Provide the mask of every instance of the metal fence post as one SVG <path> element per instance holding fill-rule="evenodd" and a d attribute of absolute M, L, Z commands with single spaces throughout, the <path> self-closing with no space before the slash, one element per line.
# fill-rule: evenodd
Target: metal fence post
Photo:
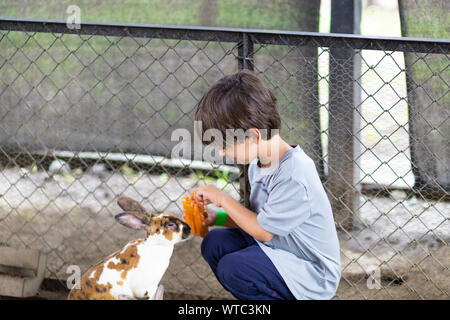
<path fill-rule="evenodd" d="M 238 69 L 241 70 L 245 69 L 250 70 L 254 70 L 253 51 L 253 43 L 248 34 L 246 33 L 242 33 L 242 40 L 238 44 Z M 250 186 L 248 178 L 248 165 L 238 165 L 240 172 L 239 178 L 240 188 L 240 200 L 243 205 L 248 208 L 249 206 Z"/>
<path fill-rule="evenodd" d="M 357 85 L 354 81 L 355 66 L 360 60 L 355 58 L 355 49 L 348 47 L 342 48 L 330 48 L 330 74 L 329 97 L 329 140 L 328 163 L 328 178 L 326 183 L 335 219 L 339 228 L 349 229 L 353 227 L 354 214 L 358 207 L 358 195 L 355 186 L 357 179 L 355 173 L 355 145 L 359 141 L 355 139 L 354 130 L 358 127 L 355 123 L 357 115 L 355 111 L 355 98 Z M 354 33 L 354 27 L 358 20 L 355 14 L 355 0 L 346 0 L 338 2 L 333 2 L 332 11 L 331 32 Z"/>

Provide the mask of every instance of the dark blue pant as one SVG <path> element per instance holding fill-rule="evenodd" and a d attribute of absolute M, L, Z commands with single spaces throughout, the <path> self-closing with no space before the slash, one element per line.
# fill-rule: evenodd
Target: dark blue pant
<path fill-rule="evenodd" d="M 237 299 L 252 300 L 283 299 L 295 299 L 276 268 L 268 257 L 262 250 L 256 242 L 254 238 L 239 228 L 218 228 L 210 231 L 205 237 L 202 243 L 201 248 L 202 255 L 209 265 L 219 281 L 225 289 L 232 293 Z"/>

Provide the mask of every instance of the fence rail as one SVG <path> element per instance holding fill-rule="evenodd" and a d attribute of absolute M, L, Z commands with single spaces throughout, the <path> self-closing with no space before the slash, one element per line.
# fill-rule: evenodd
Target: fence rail
<path fill-rule="evenodd" d="M 210 27 L 143 24 L 113 23 L 81 22 L 80 29 L 67 29 L 67 21 L 11 18 L 1 17 L 0 24 L 0 29 L 14 31 L 44 32 L 53 33 L 132 37 L 157 38 L 183 40 L 218 41 L 239 43 L 243 38 L 244 34 L 251 35 L 254 41 L 262 44 L 283 45 L 311 45 L 315 47 L 351 47 L 355 49 L 397 51 L 408 51 L 426 53 L 447 53 L 450 48 L 450 41 L 446 39 L 435 39 L 404 37 L 390 37 L 368 36 L 349 34 L 333 34 L 310 32 L 275 30 L 253 29 Z"/>
<path fill-rule="evenodd" d="M 168 158 L 175 142 L 170 137 L 176 128 L 188 128 L 193 137 L 193 113 L 200 97 L 212 83 L 224 75 L 242 69 L 253 69 L 277 95 L 282 120 L 282 136 L 292 145 L 299 144 L 315 162 L 333 207 L 341 248 L 342 280 L 335 298 L 442 298 L 449 298 L 449 185 L 449 123 L 450 39 L 395 38 L 269 30 L 82 22 L 79 29 L 69 29 L 65 21 L 0 18 L 0 241 L 2 245 L 40 249 L 49 254 L 46 277 L 64 282 L 68 265 L 79 265 L 83 270 L 137 236 L 115 224 L 113 217 L 119 210 L 115 202 L 120 194 L 138 199 L 148 210 L 181 213 L 180 199 L 184 192 L 197 184 L 214 183 L 249 206 L 250 189 L 245 166 L 219 166 L 198 160 L 196 150 L 181 161 Z M 177 247 L 163 282 L 168 290 L 176 296 L 192 294 L 201 297 L 231 297 L 221 287 L 200 257 L 199 238 Z"/>

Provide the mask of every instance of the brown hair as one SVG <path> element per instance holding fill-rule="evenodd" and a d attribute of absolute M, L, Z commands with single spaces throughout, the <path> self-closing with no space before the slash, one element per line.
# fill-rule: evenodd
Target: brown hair
<path fill-rule="evenodd" d="M 209 129 L 216 129 L 220 131 L 224 142 L 226 138 L 226 129 L 242 129 L 246 131 L 251 128 L 264 129 L 268 134 L 262 138 L 271 139 L 271 129 L 280 129 L 281 125 L 280 116 L 277 107 L 277 100 L 273 93 L 266 87 L 261 79 L 252 72 L 247 70 L 242 70 L 233 74 L 225 76 L 213 84 L 199 102 L 195 115 L 195 121 L 201 121 L 201 137 Z M 212 142 L 202 141 L 206 146 Z"/>

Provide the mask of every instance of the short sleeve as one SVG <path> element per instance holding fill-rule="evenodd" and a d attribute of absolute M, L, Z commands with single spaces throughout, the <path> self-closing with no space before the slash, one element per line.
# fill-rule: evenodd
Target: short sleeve
<path fill-rule="evenodd" d="M 307 190 L 303 184 L 289 177 L 277 182 L 270 188 L 268 197 L 266 203 L 258 210 L 257 220 L 261 227 L 267 231 L 280 236 L 285 236 L 290 233 L 310 216 L 311 210 Z"/>

